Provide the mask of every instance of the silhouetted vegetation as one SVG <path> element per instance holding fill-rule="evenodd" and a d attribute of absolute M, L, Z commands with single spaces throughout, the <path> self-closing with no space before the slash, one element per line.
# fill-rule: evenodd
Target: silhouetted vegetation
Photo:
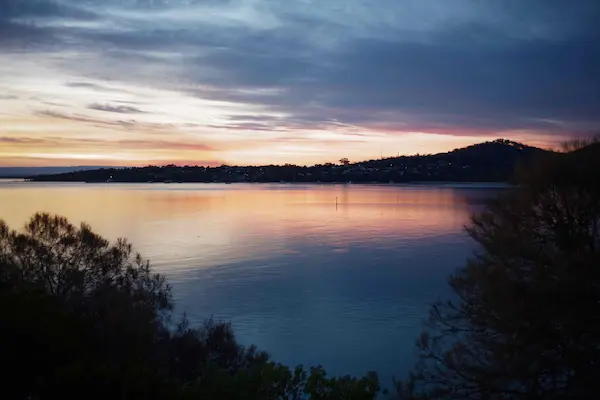
<path fill-rule="evenodd" d="M 12 231 L 0 220 L 0 341 L 3 366 L 2 391 L 7 398 L 26 399 L 83 398 L 112 399 L 116 398 L 165 399 L 373 399 L 379 391 L 378 377 L 373 373 L 361 378 L 329 378 L 322 368 L 292 369 L 271 361 L 268 355 L 252 347 L 244 348 L 238 344 L 229 324 L 209 321 L 199 328 L 190 327 L 185 318 L 173 328 L 170 320 L 173 303 L 170 289 L 163 276 L 153 273 L 148 262 L 133 254 L 130 245 L 123 239 L 112 245 L 84 224 L 77 228 L 63 218 L 46 214 L 35 214 L 21 232 Z"/>
<path fill-rule="evenodd" d="M 229 324 L 207 321 L 202 327 L 192 328 L 185 319 L 173 328 L 171 290 L 162 276 L 152 273 L 148 263 L 132 253 L 131 248 L 123 239 L 112 245 L 83 225 L 78 229 L 59 217 L 37 213 L 19 234 L 0 222 L 0 335 L 5 370 L 3 390 L 24 399 L 82 396 L 88 398 L 319 399 L 375 399 L 380 391 L 377 376 L 328 378 L 323 368 L 291 369 L 270 360 L 268 354 L 238 344 Z M 418 343 L 421 358 L 408 379 L 397 384 L 397 396 L 404 399 L 558 399 L 589 398 L 600 391 L 600 259 L 600 143 L 584 143 L 566 153 L 537 153 L 537 161 L 521 166 L 516 185 L 491 203 L 487 209 L 474 217 L 468 231 L 480 247 L 471 259 L 449 279 L 455 296 L 449 301 L 440 301 L 432 307 L 429 321 Z M 495 143 L 504 147 L 516 144 Z"/>
<path fill-rule="evenodd" d="M 510 180 L 517 165 L 545 152 L 540 149 L 501 139 L 495 141 L 483 143 L 441 154 L 406 156 L 352 163 L 346 158 L 341 158 L 339 166 L 332 163 L 307 167 L 294 165 L 249 167 L 233 166 L 208 167 L 167 165 L 163 167 L 153 166 L 138 168 L 116 168 L 74 172 L 61 174 L 35 176 L 30 179 L 38 181 L 109 182 L 282 182 L 348 182 L 363 183 L 372 182 L 387 183 L 391 182 L 442 181 L 465 182 L 506 182 Z"/>
<path fill-rule="evenodd" d="M 451 277 L 450 284 L 456 296 L 453 301 L 436 303 L 432 308 L 428 325 L 418 343 L 421 355 L 420 361 L 409 380 L 399 385 L 399 396 L 405 399 L 568 399 L 596 397 L 600 390 L 600 257 L 600 144 L 594 144 L 563 154 L 551 154 L 522 169 L 519 175 L 519 185 L 494 201 L 486 211 L 474 217 L 468 232 L 481 247 L 468 264 Z"/>

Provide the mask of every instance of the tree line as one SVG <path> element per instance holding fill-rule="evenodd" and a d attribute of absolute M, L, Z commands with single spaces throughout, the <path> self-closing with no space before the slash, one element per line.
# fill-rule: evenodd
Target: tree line
<path fill-rule="evenodd" d="M 271 183 L 275 182 L 334 183 L 393 183 L 433 181 L 478 182 L 505 182 L 511 180 L 514 166 L 547 151 L 506 140 L 498 139 L 445 153 L 425 155 L 404 156 L 352 163 L 346 158 L 342 158 L 338 164 L 330 163 L 306 166 L 288 164 L 282 165 L 250 166 L 226 166 L 212 167 L 167 165 L 127 168 L 108 168 L 30 177 L 36 181 L 105 182 L 200 182 L 204 183 L 221 182 L 229 183 L 240 182 L 254 182 Z"/>

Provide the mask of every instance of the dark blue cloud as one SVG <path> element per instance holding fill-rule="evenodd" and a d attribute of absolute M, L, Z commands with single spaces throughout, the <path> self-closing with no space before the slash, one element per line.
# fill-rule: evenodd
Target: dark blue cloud
<path fill-rule="evenodd" d="M 134 114 L 143 113 L 143 111 L 135 107 L 128 105 L 116 105 L 104 104 L 95 103 L 88 105 L 88 109 L 115 113 L 128 114 Z"/>
<path fill-rule="evenodd" d="M 412 128 L 433 129 L 448 126 L 483 129 L 539 129 L 553 131 L 565 131 L 558 126 L 541 120 L 558 120 L 570 125 L 573 130 L 587 130 L 590 123 L 600 125 L 600 50 L 598 42 L 586 39 L 565 41 L 523 40 L 495 43 L 438 42 L 425 44 L 396 42 L 388 40 L 373 39 L 355 41 L 343 51 L 326 57 L 310 59 L 285 53 L 280 57 L 257 51 L 250 44 L 244 51 L 227 53 L 203 59 L 223 72 L 211 83 L 224 89 L 216 93 L 198 93 L 202 97 L 210 95 L 223 100 L 268 104 L 272 109 L 294 115 L 299 120 L 324 122 L 333 118 L 353 124 L 377 122 L 383 114 L 397 113 L 397 122 L 405 121 L 408 113 L 421 121 Z M 234 90 L 241 87 L 249 89 L 270 87 L 283 89 L 280 95 L 269 96 Z M 408 118 L 411 126 L 416 124 Z"/>
<path fill-rule="evenodd" d="M 0 0 L 0 20 L 7 20 L 23 18 L 53 18 L 57 17 L 89 20 L 94 19 L 98 16 L 93 12 L 76 6 L 77 3 L 69 3 L 51 0 Z"/>
<path fill-rule="evenodd" d="M 381 41 L 365 41 L 358 43 L 334 62 L 335 67 L 327 71 L 319 83 L 325 85 L 323 95 L 327 104 L 342 108 L 354 108 L 372 110 L 401 110 L 407 112 L 435 112 L 440 114 L 510 117 L 588 119 L 599 118 L 600 100 L 598 89 L 600 85 L 600 48 L 596 42 L 587 41 L 565 42 L 550 42 L 535 40 L 501 44 L 467 46 L 457 43 L 445 43 L 422 45 L 393 43 Z"/>
<path fill-rule="evenodd" d="M 326 3 L 305 7 L 299 2 L 258 1 L 255 9 L 240 0 L 183 2 L 155 1 L 131 1 L 125 7 L 118 1 L 100 0 L 73 2 L 0 0 L 1 31 L 28 44 L 32 29 L 48 30 L 61 40 L 53 48 L 94 50 L 100 64 L 71 63 L 67 66 L 77 73 L 174 88 L 198 97 L 262 105 L 283 115 L 275 121 L 268 116 L 231 122 L 237 127 L 274 129 L 278 126 L 326 126 L 334 121 L 345 124 L 374 125 L 391 129 L 419 131 L 492 131 L 529 129 L 564 135 L 600 129 L 600 1 L 594 0 L 565 1 L 561 0 L 507 0 L 494 2 L 430 0 L 374 3 L 363 0 L 350 0 L 337 9 Z M 98 20 L 104 23 L 101 28 L 35 24 L 35 18 L 52 19 Z"/>

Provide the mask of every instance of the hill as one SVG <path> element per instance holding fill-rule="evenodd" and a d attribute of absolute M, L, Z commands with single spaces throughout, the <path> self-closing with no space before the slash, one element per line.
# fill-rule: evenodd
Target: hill
<path fill-rule="evenodd" d="M 493 141 L 482 143 L 444 153 L 428 155 L 405 156 L 360 162 L 344 165 L 322 164 L 309 167 L 292 165 L 274 166 L 231 166 L 209 167 L 168 165 L 162 167 L 154 166 L 135 168 L 111 168 L 29 177 L 35 181 L 122 182 L 306 182 L 383 182 L 416 182 L 439 181 L 470 182 L 505 182 L 510 180 L 516 165 L 548 151 L 502 139 Z"/>
<path fill-rule="evenodd" d="M 398 167 L 406 167 L 405 175 L 414 180 L 428 181 L 435 180 L 447 181 L 500 182 L 510 180 L 517 165 L 550 152 L 542 149 L 503 139 L 498 139 L 493 141 L 481 143 L 458 149 L 449 152 L 430 155 L 407 156 L 370 161 L 365 164 L 385 171 L 392 171 Z"/>
<path fill-rule="evenodd" d="M 585 163 L 590 162 L 594 162 L 594 166 L 598 165 L 598 162 L 600 162 L 600 142 L 594 142 L 575 150 L 572 152 L 573 156 Z"/>

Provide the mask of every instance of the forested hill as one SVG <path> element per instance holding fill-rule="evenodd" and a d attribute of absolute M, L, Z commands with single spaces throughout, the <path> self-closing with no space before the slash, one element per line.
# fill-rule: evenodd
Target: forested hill
<path fill-rule="evenodd" d="M 181 166 L 170 165 L 161 167 L 155 166 L 119 169 L 115 168 L 73 172 L 60 174 L 31 176 L 30 180 L 39 181 L 105 182 L 293 182 L 353 182 L 357 183 L 376 182 L 386 183 L 393 182 L 415 182 L 438 181 L 469 182 L 504 182 L 509 181 L 517 165 L 548 151 L 501 139 L 495 141 L 482 143 L 441 154 L 405 156 L 353 163 L 349 163 L 344 160 L 339 164 L 328 163 L 309 167 L 292 165 L 274 166 L 225 166 L 215 167 Z"/>

